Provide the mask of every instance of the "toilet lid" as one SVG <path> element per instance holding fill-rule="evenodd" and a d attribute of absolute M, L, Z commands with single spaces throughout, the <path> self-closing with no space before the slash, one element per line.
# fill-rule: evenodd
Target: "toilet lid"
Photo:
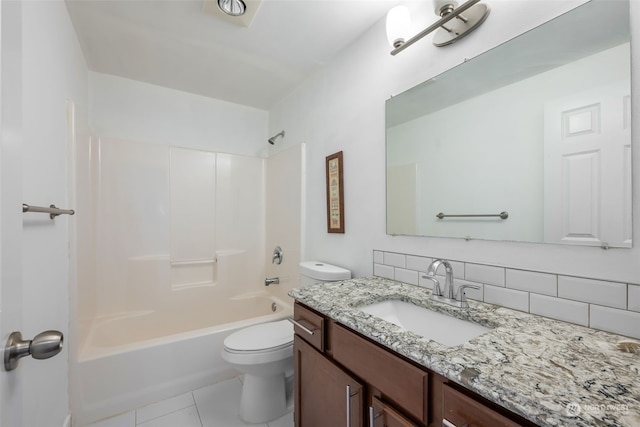
<path fill-rule="evenodd" d="M 292 344 L 294 332 L 293 326 L 287 319 L 279 321 L 256 325 L 245 328 L 231 334 L 224 339 L 224 346 L 228 349 L 235 351 L 257 351 L 277 348 Z"/>

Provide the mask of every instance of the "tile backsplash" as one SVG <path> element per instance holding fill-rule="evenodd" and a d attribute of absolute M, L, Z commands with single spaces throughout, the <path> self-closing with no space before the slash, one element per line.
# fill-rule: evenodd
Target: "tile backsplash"
<path fill-rule="evenodd" d="M 448 260 L 453 268 L 455 287 L 465 284 L 478 285 L 479 289 L 466 289 L 467 298 L 486 302 L 547 317 L 624 335 L 640 339 L 640 284 L 615 282 L 489 265 Z M 373 275 L 432 289 L 432 280 L 422 278 L 433 258 L 378 250 L 373 250 Z M 444 277 L 438 276 L 440 282 L 444 285 Z M 442 267 L 437 273 L 445 272 Z"/>

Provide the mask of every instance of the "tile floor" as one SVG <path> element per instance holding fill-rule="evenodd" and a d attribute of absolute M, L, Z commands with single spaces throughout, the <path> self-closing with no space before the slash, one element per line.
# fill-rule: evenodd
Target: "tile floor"
<path fill-rule="evenodd" d="M 247 426 L 258 427 L 294 427 L 292 411 L 279 419 L 265 424 L 246 424 L 238 417 L 240 395 L 242 386 L 241 379 L 237 377 L 200 389 L 134 410 L 90 425 L 85 427 L 243 427 Z"/>

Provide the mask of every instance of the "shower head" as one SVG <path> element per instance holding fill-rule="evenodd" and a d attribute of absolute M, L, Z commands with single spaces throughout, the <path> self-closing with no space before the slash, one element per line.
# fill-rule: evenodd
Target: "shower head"
<path fill-rule="evenodd" d="M 285 132 L 284 130 L 280 132 L 272 137 L 268 139 L 268 142 L 272 145 L 276 144 L 275 143 L 276 138 L 280 137 L 284 137 L 285 136 Z"/>

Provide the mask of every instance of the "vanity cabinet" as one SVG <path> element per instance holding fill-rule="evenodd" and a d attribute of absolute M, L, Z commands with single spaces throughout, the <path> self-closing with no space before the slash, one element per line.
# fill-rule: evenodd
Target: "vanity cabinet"
<path fill-rule="evenodd" d="M 296 426 L 313 427 L 343 426 L 356 427 L 363 427 L 364 404 L 363 385 L 323 355 L 302 339 L 297 334 L 294 338 L 294 363 L 296 393 L 295 398 L 295 410 L 294 417 Z"/>
<path fill-rule="evenodd" d="M 376 397 L 372 397 L 372 402 L 369 408 L 368 417 L 370 427 L 417 427 L 417 425 L 399 412 L 393 407 L 383 402 Z"/>
<path fill-rule="evenodd" d="M 443 387 L 443 426 L 444 427 L 481 426 L 504 427 L 518 427 L 522 425 L 506 417 L 446 384 Z"/>
<path fill-rule="evenodd" d="M 296 427 L 424 427 L 427 422 L 415 422 L 427 419 L 427 396 L 429 373 L 405 361 L 344 327 L 296 302 L 293 319 L 295 333 L 294 342 L 295 399 L 294 419 Z"/>
<path fill-rule="evenodd" d="M 480 397 L 445 378 L 415 363 L 348 328 L 297 302 L 294 309 L 295 330 L 294 351 L 296 381 L 294 418 L 296 427 L 479 427 L 534 427 L 534 424 Z"/>

